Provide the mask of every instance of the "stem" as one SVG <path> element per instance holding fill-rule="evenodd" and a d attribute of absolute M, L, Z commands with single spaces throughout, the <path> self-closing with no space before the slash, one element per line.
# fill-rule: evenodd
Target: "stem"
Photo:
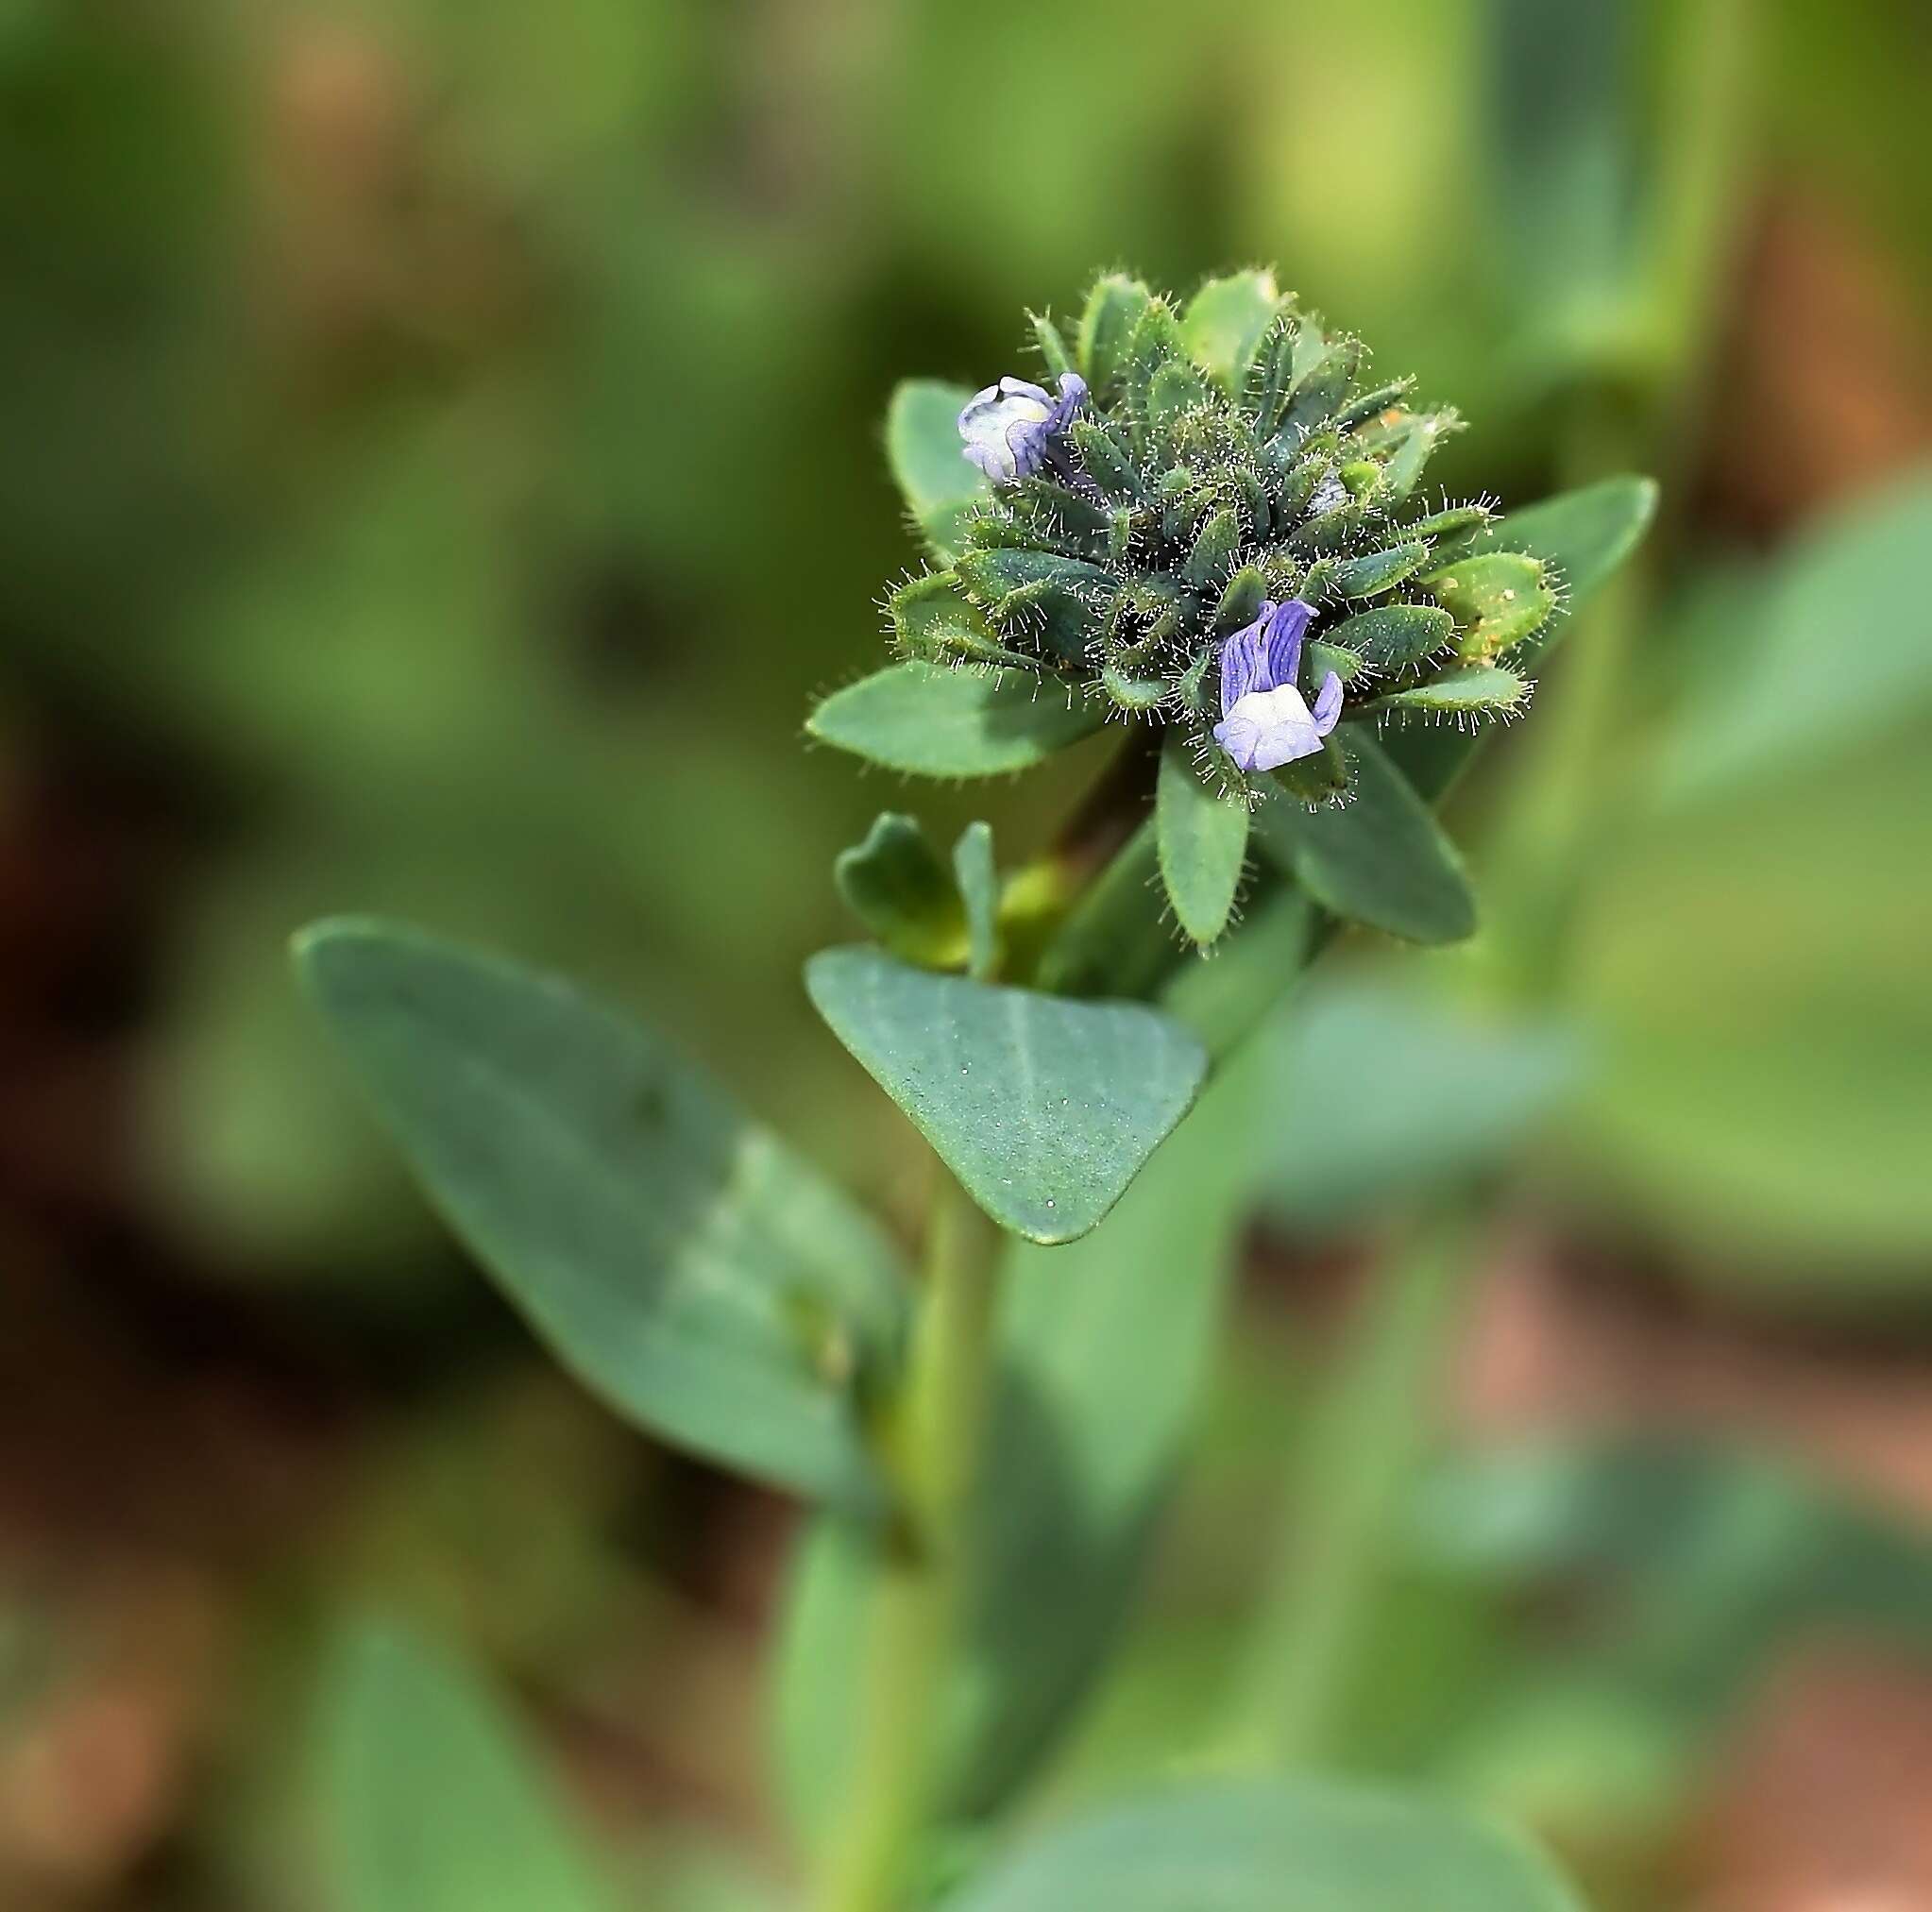
<path fill-rule="evenodd" d="M 940 1706 L 956 1635 L 967 1556 L 966 1515 L 979 1455 L 991 1353 L 997 1286 L 988 1227 L 958 1182 L 941 1169 L 929 1216 L 924 1283 L 898 1434 L 902 1514 L 883 1539 L 862 1682 L 859 1750 L 844 1816 L 832 1839 L 817 1902 L 822 1912 L 886 1912 L 900 1900 L 910 1857 L 933 1808 Z"/>
<path fill-rule="evenodd" d="M 1459 1211 L 1420 1230 L 1380 1260 L 1330 1390 L 1318 1402 L 1296 1466 L 1292 1469 L 1272 1592 L 1263 1606 L 1241 1714 L 1250 1729 L 1245 1736 L 1276 1764 L 1316 1764 L 1327 1755 L 1360 1658 L 1362 1633 L 1405 1488 L 1427 1438 L 1457 1302 L 1469 1266 L 1470 1229 Z"/>

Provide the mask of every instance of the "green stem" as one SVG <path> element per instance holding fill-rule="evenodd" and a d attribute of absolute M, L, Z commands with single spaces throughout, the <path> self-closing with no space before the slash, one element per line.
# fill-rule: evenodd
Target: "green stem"
<path fill-rule="evenodd" d="M 1431 1225 L 1390 1251 L 1371 1272 L 1370 1288 L 1291 1476 L 1272 1593 L 1263 1604 L 1247 1685 L 1238 1703 L 1246 1741 L 1274 1764 L 1317 1764 L 1328 1754 L 1360 1657 L 1363 1626 L 1414 1465 L 1427 1440 L 1457 1302 L 1468 1269 L 1470 1230 L 1461 1212 Z"/>
<path fill-rule="evenodd" d="M 859 1752 L 841 1822 L 833 1836 L 817 1901 L 822 1912 L 887 1912 L 902 1900 L 908 1864 L 932 1810 L 940 1713 L 956 1635 L 966 1562 L 966 1515 L 979 1454 L 992 1346 L 997 1280 L 988 1226 L 951 1175 L 940 1170 L 928 1227 L 924 1293 L 919 1312 L 895 1455 L 903 1498 L 901 1515 L 883 1542 L 862 1679 Z"/>

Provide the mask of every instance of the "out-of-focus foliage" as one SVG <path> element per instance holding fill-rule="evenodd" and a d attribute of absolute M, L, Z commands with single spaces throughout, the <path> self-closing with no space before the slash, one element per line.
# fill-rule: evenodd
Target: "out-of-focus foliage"
<path fill-rule="evenodd" d="M 344 1636 L 325 1687 L 318 1758 L 324 1768 L 321 1795 L 328 1808 L 322 1860 L 332 1900 L 345 1912 L 609 1912 L 615 1904 L 511 1727 L 463 1670 L 412 1634 L 369 1620 Z"/>
<path fill-rule="evenodd" d="M 7 1473 L 0 1550 L 0 1898 L 9 1904 L 331 1912 L 254 1802 L 304 1716 L 318 1628 L 347 1584 L 390 1593 L 516 1671 L 613 1828 L 667 1819 L 678 1833 L 602 1839 L 598 1878 L 640 1906 L 752 1904 L 739 1871 L 784 1872 L 747 1800 L 761 1731 L 745 1696 L 771 1575 L 769 1509 L 718 1514 L 715 1483 L 516 1366 L 538 1358 L 449 1262 L 286 982 L 287 933 L 328 911 L 390 911 L 577 974 L 677 1032 L 754 1113 L 904 1218 L 920 1194 L 904 1124 L 812 1021 L 798 962 L 843 927 L 825 868 L 901 791 L 800 736 L 813 701 L 876 667 L 882 583 L 909 563 L 880 420 L 903 376 L 965 390 L 1011 370 L 1017 309 L 1066 310 L 1095 265 L 1123 263 L 1173 289 L 1254 261 L 1470 417 L 1439 476 L 1523 501 L 1660 458 L 1664 505 L 1618 657 L 1619 730 L 1571 796 L 1589 819 L 1568 960 L 1534 1019 L 1497 1011 L 1492 949 L 1321 986 L 1261 1044 L 1226 1153 L 1206 1107 L 1088 1242 L 1018 1251 L 1005 1324 L 1012 1432 L 1057 1429 L 1048 1474 L 998 1448 L 1000 1547 L 1047 1588 L 1021 1614 L 990 1604 L 961 1709 L 961 1796 L 988 1804 L 1030 1772 L 1140 1591 L 1148 1600 L 1043 1809 L 1167 1776 L 1224 1693 L 1278 1464 L 1301 1427 L 1317 1351 L 1242 1320 L 1178 1516 L 1157 1549 L 1150 1511 L 1189 1450 L 1190 1403 L 1145 1381 L 1204 1373 L 1247 1200 L 1278 1237 L 1380 1225 L 1394 1188 L 1527 1187 L 1542 1217 L 1741 1296 L 1907 1341 L 1932 1267 L 1925 549 L 1923 479 L 1799 523 L 1830 473 L 1884 474 L 1923 431 L 1924 391 L 1849 322 L 1877 310 L 1915 341 L 1932 296 L 1932 165 L 1917 0 L 1750 7 L 1398 0 L 1355 7 L 810 1 L 12 4 L 0 19 L 0 814 L 8 976 L 41 992 L 8 1030 L 12 1094 L 0 1139 Z M 1345 1711 L 1346 1762 L 1520 1815 L 1559 1839 L 1603 1908 L 1686 1903 L 1676 1864 L 1738 1714 L 1788 1653 L 1822 1635 L 1924 1655 L 1924 1538 L 1804 1475 L 1682 1440 L 1454 1460 L 1418 1486 Z M 1058 951 L 1066 973 L 1133 946 L 1217 1056 L 1239 1033 L 1130 872 Z M 1057 767 L 924 802 L 937 842 L 988 815 L 1009 868 L 1039 847 L 1101 749 L 1085 743 Z M 398 1665 L 362 1693 L 393 1755 L 458 1719 L 443 1777 L 502 1765 L 473 1702 Z M 1488 924 L 1533 918 L 1508 842 L 1524 780 L 1477 774 L 1450 817 Z M 1722 19 L 1749 19 L 1740 177 L 1699 205 L 1646 200 L 1660 180 L 1708 177 L 1722 129 L 1690 108 Z M 1240 956 L 1263 1000 L 1307 946 L 1306 912 L 1257 899 Z M 1042 1334 L 1047 1281 L 1138 1297 L 1092 1341 Z M 1581 641 L 1538 675 L 1535 720 L 1554 730 L 1592 651 Z M 822 1723 L 787 1748 L 809 1777 L 840 1769 Z"/>
<path fill-rule="evenodd" d="M 1920 1170 L 1932 1153 L 1932 1002 L 1922 984 L 1932 938 L 1922 872 L 1932 866 L 1932 755 L 1925 747 L 1932 691 L 1932 620 L 1919 574 L 1932 539 L 1932 493 L 1924 481 L 1858 504 L 1778 561 L 1722 583 L 1722 616 L 1677 613 L 1669 628 L 1703 648 L 1686 667 L 1692 679 L 1653 752 L 1659 787 L 1628 791 L 1629 819 L 1593 879 L 1581 964 L 1580 1005 L 1602 1043 L 1602 1085 L 1588 1098 L 1593 1161 L 1641 1200 L 1645 1213 L 1698 1248 L 1733 1251 L 1779 1285 L 1842 1306 L 1882 1288 L 1921 1287 L 1932 1260 L 1932 1189 Z"/>

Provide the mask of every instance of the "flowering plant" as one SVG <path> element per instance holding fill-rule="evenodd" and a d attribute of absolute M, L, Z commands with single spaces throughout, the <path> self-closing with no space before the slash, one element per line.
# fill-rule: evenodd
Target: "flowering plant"
<path fill-rule="evenodd" d="M 813 1503 L 777 1670 L 781 1765 L 819 1905 L 857 1912 L 916 1903 L 970 1871 L 957 1903 L 976 1912 L 1027 1912 L 1113 1898 L 1182 1912 L 1199 1861 L 1241 1881 L 1231 1904 L 1550 1912 L 1571 1902 L 1539 1858 L 1436 1807 L 1279 1777 L 1278 1684 L 1262 1675 L 1237 1695 L 1203 1765 L 1225 1775 L 979 1865 L 983 1843 L 1062 1734 L 1104 1664 L 1211 1351 L 1247 1122 L 1242 1039 L 1343 922 L 1428 943 L 1467 937 L 1477 917 L 1464 866 L 1433 812 L 1493 719 L 1517 715 L 1563 617 L 1634 548 L 1653 503 L 1644 481 L 1614 479 L 1512 516 L 1421 494 L 1426 460 L 1457 420 L 1369 376 L 1365 351 L 1249 272 L 1208 283 L 1182 308 L 1119 275 L 1098 280 L 1073 332 L 1033 321 L 1050 386 L 1008 376 L 976 393 L 914 382 L 893 398 L 888 447 L 930 561 L 887 600 L 897 662 L 828 696 L 808 720 L 813 736 L 903 774 L 969 779 L 1023 770 L 1115 722 L 1123 742 L 1080 812 L 1003 875 L 983 822 L 942 856 L 912 818 L 890 812 L 837 864 L 837 886 L 873 939 L 813 956 L 805 985 L 827 1026 L 924 1135 L 941 1164 L 917 1281 L 884 1227 L 655 1037 L 553 980 L 381 922 L 334 921 L 299 939 L 303 980 L 438 1209 L 569 1369 L 640 1428 Z"/>

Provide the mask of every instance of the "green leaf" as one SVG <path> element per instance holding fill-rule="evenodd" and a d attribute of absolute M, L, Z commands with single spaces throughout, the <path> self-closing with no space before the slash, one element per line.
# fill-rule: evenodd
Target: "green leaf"
<path fill-rule="evenodd" d="M 919 528 L 942 561 L 950 562 L 960 554 L 962 524 L 971 509 L 991 494 L 989 481 L 963 457 L 958 414 L 974 395 L 966 387 L 924 380 L 902 381 L 893 391 L 887 415 L 887 453 L 892 474 Z"/>
<path fill-rule="evenodd" d="M 1282 301 L 1271 273 L 1252 271 L 1208 280 L 1190 302 L 1182 320 L 1182 334 L 1192 358 L 1229 393 L 1240 393 L 1258 346 Z"/>
<path fill-rule="evenodd" d="M 813 737 L 888 768 L 917 776 L 974 778 L 1029 769 L 1098 728 L 1104 719 L 1098 705 L 1076 701 L 1058 680 L 1026 670 L 944 667 L 915 660 L 883 669 L 830 696 L 814 711 L 805 727 Z"/>
<path fill-rule="evenodd" d="M 565 1366 L 620 1415 L 681 1446 L 783 1487 L 868 1504 L 874 1495 L 873 1470 L 854 1415 L 850 1376 L 896 1341 L 900 1290 L 894 1256 L 876 1226 L 651 1034 L 589 1001 L 566 983 L 382 922 L 337 919 L 304 931 L 295 945 L 299 977 L 432 1204 Z"/>
<path fill-rule="evenodd" d="M 1872 721 L 1802 776 L 1751 777 L 1668 806 L 1644 806 L 1594 871 L 1573 980 L 1578 1002 L 1602 1032 L 1604 1062 L 1586 1108 L 1591 1169 L 1611 1179 L 1619 1215 L 1634 1210 L 1708 1260 L 1711 1278 L 1774 1291 L 1816 1308 L 1851 1308 L 1886 1293 L 1925 1294 L 1932 1258 L 1932 992 L 1926 989 L 1924 871 L 1932 867 L 1932 763 L 1919 725 Z"/>
<path fill-rule="evenodd" d="M 1473 556 L 1499 550 L 1529 553 L 1552 568 L 1564 593 L 1566 609 L 1572 613 L 1632 555 L 1654 517 L 1659 489 L 1652 479 L 1625 475 L 1602 480 L 1499 518 L 1471 540 L 1467 548 Z M 1548 649 L 1547 635 L 1537 650 Z"/>
<path fill-rule="evenodd" d="M 965 909 L 969 940 L 968 973 L 976 981 L 988 981 L 997 967 L 1000 954 L 998 924 L 999 889 L 991 825 L 981 821 L 970 823 L 956 843 L 953 854 L 954 874 Z"/>
<path fill-rule="evenodd" d="M 941 862 L 919 822 L 912 816 L 882 812 L 862 842 L 839 854 L 834 864 L 834 882 L 846 905 L 885 947 L 907 961 L 930 968 L 958 968 L 966 962 L 968 929 L 965 905 L 953 872 Z"/>
<path fill-rule="evenodd" d="M 1582 1077 L 1583 1044 L 1568 1027 L 1485 1018 L 1394 983 L 1357 974 L 1313 983 L 1263 1041 L 1269 1056 L 1268 1081 L 1280 1085 L 1260 1123 L 1268 1142 L 1260 1186 L 1272 1211 L 1296 1226 L 1321 1229 L 1348 1225 L 1413 1204 L 1502 1160 L 1541 1124 Z"/>
<path fill-rule="evenodd" d="M 1137 1591 L 1178 1459 L 1213 1365 L 1259 1135 L 1261 1044 L 1217 1074 L 1200 1104 L 1097 1229 L 1063 1248 L 1012 1243 L 999 1289 L 999 1385 L 978 1493 L 961 1662 L 941 1714 L 947 1723 L 942 1790 L 947 1812 L 961 1819 L 988 1815 L 1015 1794 L 1050 1751 L 1104 1669 Z M 829 1514 L 819 1522 L 798 1562 L 779 1660 L 778 1747 L 787 1799 L 807 1837 L 818 1837 L 845 1797 L 857 1717 L 858 1668 L 879 1561 L 877 1529 Z M 1241 956 L 1237 939 L 1225 958 L 1188 967 L 1204 975 Z"/>
<path fill-rule="evenodd" d="M 1669 769 L 1672 795 L 1698 794 L 1741 776 L 1784 771 L 1870 731 L 1874 714 L 1894 724 L 1909 723 L 1932 707 L 1932 599 L 1922 584 L 1926 553 L 1932 550 L 1932 478 L 1920 478 L 1861 503 L 1808 535 L 1778 561 L 1763 583 L 1761 601 L 1747 612 L 1749 636 L 1684 717 Z"/>
<path fill-rule="evenodd" d="M 1186 746 L 1171 737 L 1161 755 L 1157 790 L 1158 845 L 1161 876 L 1182 927 L 1195 943 L 1204 946 L 1216 940 L 1226 927 L 1241 880 L 1249 828 L 1249 810 L 1237 795 L 1209 789 L 1189 762 Z"/>
<path fill-rule="evenodd" d="M 616 1903 L 601 1883 L 557 1797 L 511 1720 L 469 1671 L 420 1637 L 390 1626 L 366 1621 L 343 1636 L 328 1668 L 321 1699 L 319 1771 L 325 1866 L 336 1912 L 609 1912 Z"/>
<path fill-rule="evenodd" d="M 1081 1003 L 912 970 L 870 948 L 822 951 L 805 965 L 811 1001 L 839 1040 L 913 1122 L 975 1200 L 1001 1225 L 1044 1244 L 1071 1241 L 1096 1225 L 1192 1104 L 1206 1069 L 1206 1057 L 1193 1038 L 1169 1019 L 1139 1005 Z"/>
<path fill-rule="evenodd" d="M 1632 554 L 1654 516 L 1658 494 L 1654 480 L 1620 475 L 1557 496 L 1496 522 L 1471 539 L 1466 549 L 1473 554 L 1501 549 L 1531 553 L 1551 567 L 1563 589 L 1563 608 L 1522 642 L 1510 660 L 1518 672 L 1529 670 L 1559 642 L 1585 601 Z M 1484 740 L 1482 733 L 1458 733 L 1447 727 L 1411 724 L 1388 736 L 1390 754 L 1423 799 L 1434 804 L 1449 789 Z"/>
<path fill-rule="evenodd" d="M 1351 802 L 1310 812 L 1279 798 L 1268 800 L 1258 814 L 1256 825 L 1263 842 L 1313 897 L 1334 914 L 1420 943 L 1458 941 L 1474 932 L 1476 908 L 1455 848 L 1429 810 L 1378 745 L 1357 732 L 1347 744 L 1353 770 Z"/>
<path fill-rule="evenodd" d="M 1546 1863 L 1525 1844 L 1443 1805 L 1334 1782 L 1281 1779 L 1208 1781 L 1106 1810 L 1050 1833 L 1005 1861 L 950 1902 L 956 1912 L 1064 1912 L 1071 1906 L 1106 1905 L 1110 1912 L 1580 1912 L 1579 1903 Z"/>

